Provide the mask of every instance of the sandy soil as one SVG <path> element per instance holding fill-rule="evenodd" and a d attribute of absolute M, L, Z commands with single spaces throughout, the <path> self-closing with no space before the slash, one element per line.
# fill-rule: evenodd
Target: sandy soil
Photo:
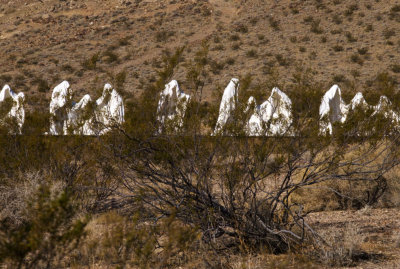
<path fill-rule="evenodd" d="M 364 252 L 368 255 L 360 255 L 360 260 L 355 268 L 400 268 L 400 208 L 391 208 L 389 209 L 364 209 L 357 211 L 339 211 L 314 213 L 309 216 L 310 224 L 315 228 L 317 232 L 324 234 L 331 232 L 341 235 L 346 233 L 351 229 L 356 231 L 351 233 L 351 237 L 343 239 L 360 247 L 360 251 Z"/>

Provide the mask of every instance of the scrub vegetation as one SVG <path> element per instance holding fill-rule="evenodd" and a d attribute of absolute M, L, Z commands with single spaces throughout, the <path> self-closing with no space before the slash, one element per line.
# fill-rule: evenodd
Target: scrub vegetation
<path fill-rule="evenodd" d="M 0 266 L 7 268 L 311 268 L 352 266 L 397 268 L 400 263 L 400 225 L 399 132 L 385 116 L 371 117 L 372 110 L 355 109 L 344 124 L 334 124 L 332 136 L 319 135 L 319 107 L 323 94 L 336 82 L 341 88 L 344 101 L 348 103 L 357 91 L 361 91 L 369 105 L 376 105 L 381 95 L 386 95 L 398 114 L 400 106 L 398 86 L 400 70 L 398 63 L 400 7 L 396 1 L 378 1 L 362 0 L 353 5 L 344 0 L 248 1 L 231 0 L 177 1 L 112 0 L 104 1 L 14 0 L 0 3 L 0 85 L 7 83 L 17 92 L 24 92 L 26 97 L 26 119 L 20 136 L 9 135 L 9 130 L 16 127 L 16 122 L 2 122 L 0 130 Z M 73 87 L 75 102 L 85 94 L 97 95 L 102 84 L 109 82 L 125 97 L 125 124 L 102 136 L 44 136 L 49 128 L 49 105 L 52 87 L 67 79 Z M 297 136 L 245 137 L 245 124 L 253 112 L 246 107 L 250 95 L 260 102 L 266 100 L 273 86 L 282 89 L 293 100 L 293 130 Z M 171 79 L 177 80 L 184 91 L 191 96 L 181 130 L 173 120 L 160 128 L 156 113 L 160 93 Z M 232 76 L 240 79 L 239 101 L 223 135 L 210 136 L 217 122 L 219 105 L 224 88 Z M 12 103 L 2 103 L 0 113 L 6 116 Z"/>
<path fill-rule="evenodd" d="M 277 74 L 271 75 L 260 85 L 252 83 L 251 75 L 242 79 L 238 106 L 226 130 L 231 136 L 210 136 L 205 134 L 215 126 L 219 103 L 201 103 L 203 85 L 210 75 L 208 45 L 204 42 L 191 63 L 186 65 L 183 58 L 184 47 L 165 53 L 157 71 L 158 76 L 154 82 L 145 84 L 146 94 L 126 104 L 127 117 L 124 125 L 101 137 L 24 135 L 20 136 L 3 135 L 1 141 L 1 189 L 0 262 L 10 267 L 29 268 L 64 267 L 104 267 L 111 266 L 140 268 L 171 267 L 203 268 L 211 266 L 235 268 L 245 266 L 253 268 L 347 266 L 387 258 L 370 246 L 364 246 L 366 235 L 362 234 L 360 228 L 349 223 L 342 231 L 338 228 L 320 230 L 313 217 L 314 212 L 327 212 L 331 210 L 347 210 L 363 216 L 375 208 L 399 205 L 398 192 L 400 187 L 396 173 L 399 160 L 399 134 L 388 119 L 368 117 L 368 111 L 355 111 L 344 125 L 335 124 L 332 136 L 319 136 L 318 109 L 323 90 L 313 78 L 311 70 L 300 70 L 293 78 L 294 86 L 288 93 L 295 104 L 293 127 L 297 135 L 293 137 L 247 137 L 243 135 L 244 123 L 249 116 L 245 108 L 248 95 L 262 96 L 262 88 L 275 83 Z M 157 93 L 172 78 L 181 65 L 185 66 L 186 77 L 194 89 L 181 132 L 175 133 L 175 122 L 168 122 L 160 135 L 156 119 Z M 41 133 L 47 126 L 44 115 L 28 114 L 25 129 Z M 249 259 L 246 266 L 243 259 Z"/>

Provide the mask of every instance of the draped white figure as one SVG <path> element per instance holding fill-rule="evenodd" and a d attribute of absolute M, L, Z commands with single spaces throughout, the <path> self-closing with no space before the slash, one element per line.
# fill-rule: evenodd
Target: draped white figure
<path fill-rule="evenodd" d="M 122 97 L 118 93 L 110 84 L 105 84 L 102 96 L 94 102 L 89 95 L 85 95 L 78 103 L 73 104 L 72 99 L 72 91 L 68 82 L 66 80 L 54 88 L 50 105 L 50 135 L 66 135 L 70 134 L 81 135 L 99 135 L 104 134 L 109 131 L 113 127 L 124 123 L 124 106 Z"/>
<path fill-rule="evenodd" d="M 90 96 L 91 95 L 86 94 L 79 102 L 74 105 L 69 112 L 68 116 L 67 133 L 77 135 L 95 135 L 96 131 L 94 125 L 94 104 Z"/>
<path fill-rule="evenodd" d="M 238 102 L 238 98 L 239 80 L 233 77 L 230 82 L 224 91 L 220 105 L 218 119 L 214 130 L 213 135 L 221 134 L 224 133 L 224 127 L 228 124 L 233 120 L 233 113 L 236 107 L 236 103 Z"/>
<path fill-rule="evenodd" d="M 248 122 L 247 120 L 246 128 L 245 130 L 247 135 L 252 136 L 258 136 L 263 134 L 262 129 L 263 129 L 262 125 L 262 121 L 260 115 L 260 108 L 257 104 L 255 98 L 252 96 L 248 99 L 246 108 L 244 112 L 250 115 Z"/>
<path fill-rule="evenodd" d="M 247 134 L 251 136 L 272 136 L 293 135 L 292 126 L 293 117 L 292 116 L 292 103 L 289 97 L 277 87 L 274 87 L 268 99 L 263 103 L 259 106 L 255 106 L 254 113 L 250 118 L 247 124 Z M 249 106 L 251 102 L 256 102 L 250 99 L 249 98 L 248 105 Z"/>
<path fill-rule="evenodd" d="M 9 85 L 5 85 L 2 89 L 0 93 L 0 110 L 4 113 L 2 113 L 0 121 L 4 122 L 9 121 L 16 125 L 16 129 L 10 129 L 10 133 L 17 133 L 21 134 L 23 125 L 25 120 L 25 114 L 24 105 L 25 97 L 24 93 L 20 93 L 16 94 L 16 93 L 12 91 Z"/>
<path fill-rule="evenodd" d="M 157 120 L 159 125 L 158 132 L 159 134 L 166 128 L 175 132 L 179 132 L 179 131 L 183 126 L 185 113 L 186 113 L 187 106 L 190 100 L 190 96 L 182 91 L 179 86 L 177 80 L 173 80 L 165 85 L 164 90 L 160 93 L 160 97 L 157 108 Z"/>
<path fill-rule="evenodd" d="M 104 87 L 103 92 L 101 97 L 96 100 L 95 115 L 96 122 L 99 126 L 99 135 L 104 134 L 112 129 L 110 127 L 117 126 L 123 124 L 125 115 L 124 108 L 124 104 L 122 96 L 108 83 Z"/>
<path fill-rule="evenodd" d="M 72 91 L 70 85 L 67 81 L 63 81 L 63 82 L 56 86 L 53 90 L 50 105 L 50 126 L 49 135 L 62 135 L 68 133 L 68 116 L 72 107 Z"/>
<path fill-rule="evenodd" d="M 356 94 L 351 101 L 349 105 L 349 109 L 354 110 L 358 107 L 362 108 L 363 109 L 368 109 L 369 107 L 368 103 L 365 100 L 362 93 L 360 92 L 356 93 Z"/>
<path fill-rule="evenodd" d="M 386 96 L 381 96 L 379 101 L 377 105 L 373 107 L 374 111 L 371 117 L 373 117 L 380 114 L 384 116 L 384 117 L 392 122 L 390 122 L 393 128 L 398 128 L 400 123 L 400 118 L 399 114 L 395 112 L 392 108 L 392 104 Z"/>
<path fill-rule="evenodd" d="M 336 122 L 345 123 L 346 119 L 349 108 L 344 102 L 341 96 L 341 91 L 338 85 L 333 85 L 325 94 L 322 99 L 322 101 L 319 109 L 320 123 L 320 134 L 332 134 L 332 124 Z"/>
<path fill-rule="evenodd" d="M 275 87 L 272 91 L 270 96 L 267 101 L 260 105 L 260 112 L 262 120 L 265 124 L 267 129 L 264 135 L 272 135 L 270 136 L 279 135 L 292 135 L 292 132 L 290 130 L 292 123 L 292 103 L 289 97 L 283 92 L 279 88 Z"/>

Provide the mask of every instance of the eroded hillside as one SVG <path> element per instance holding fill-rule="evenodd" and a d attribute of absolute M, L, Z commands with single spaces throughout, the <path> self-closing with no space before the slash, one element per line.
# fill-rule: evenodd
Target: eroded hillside
<path fill-rule="evenodd" d="M 25 92 L 28 104 L 31 108 L 47 110 L 52 88 L 64 79 L 68 80 L 73 87 L 78 101 L 85 93 L 100 95 L 100 90 L 106 81 L 118 84 L 125 94 L 125 98 L 131 98 L 141 93 L 146 83 L 154 81 L 163 51 L 185 45 L 184 61 L 190 61 L 205 39 L 209 43 L 209 59 L 207 67 L 209 73 L 204 90 L 207 100 L 214 100 L 218 86 L 225 86 L 232 77 L 244 77 L 248 74 L 253 77 L 253 86 L 273 76 L 282 89 L 288 89 L 299 67 L 312 69 L 315 79 L 328 89 L 333 82 L 340 84 L 344 93 L 350 96 L 357 91 L 374 90 L 376 86 L 375 79 L 378 73 L 386 72 L 395 79 L 399 78 L 400 67 L 399 58 L 400 41 L 398 37 L 400 18 L 400 5 L 395 1 L 381 1 L 363 0 L 358 2 L 317 0 L 308 1 L 214 0 L 195 1 L 191 0 L 120 0 L 102 1 L 98 0 L 76 1 L 42 0 L 8 1 L 0 0 L 0 84 L 8 83 L 17 91 Z M 189 94 L 191 90 L 186 80 L 186 70 L 183 63 L 174 76 Z M 265 87 L 265 99 L 272 89 Z"/>

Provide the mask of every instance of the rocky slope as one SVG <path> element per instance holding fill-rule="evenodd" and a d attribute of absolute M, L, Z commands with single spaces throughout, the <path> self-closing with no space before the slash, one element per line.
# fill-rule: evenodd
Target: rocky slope
<path fill-rule="evenodd" d="M 279 73 L 277 84 L 284 92 L 289 88 L 299 67 L 312 68 L 315 77 L 327 90 L 334 82 L 339 84 L 345 95 L 352 96 L 356 91 L 375 90 L 374 80 L 379 73 L 386 72 L 396 80 L 399 76 L 400 43 L 398 37 L 400 17 L 400 5 L 395 1 L 381 1 L 363 0 L 356 3 L 340 0 L 329 1 L 325 0 L 296 1 L 282 0 L 267 1 L 257 0 L 198 0 L 112 0 L 108 1 L 92 0 L 83 1 L 65 0 L 22 0 L 8 1 L 0 0 L 0 85 L 7 83 L 18 92 L 22 91 L 29 97 L 26 101 L 30 108 L 47 110 L 52 88 L 66 78 L 73 86 L 78 101 L 86 92 L 100 97 L 102 87 L 106 81 L 119 85 L 125 93 L 125 98 L 131 98 L 141 93 L 146 82 L 154 80 L 164 50 L 186 45 L 184 56 L 186 62 L 193 58 L 203 40 L 209 40 L 209 70 L 211 75 L 207 80 L 204 88 L 207 100 L 212 100 L 215 92 L 226 85 L 232 77 L 243 77 L 247 74 L 253 75 L 253 84 L 264 81 L 272 74 Z M 186 72 L 183 64 L 174 76 L 184 91 L 190 93 L 190 86 L 186 82 Z M 268 97 L 271 90 L 266 86 L 264 100 Z"/>

